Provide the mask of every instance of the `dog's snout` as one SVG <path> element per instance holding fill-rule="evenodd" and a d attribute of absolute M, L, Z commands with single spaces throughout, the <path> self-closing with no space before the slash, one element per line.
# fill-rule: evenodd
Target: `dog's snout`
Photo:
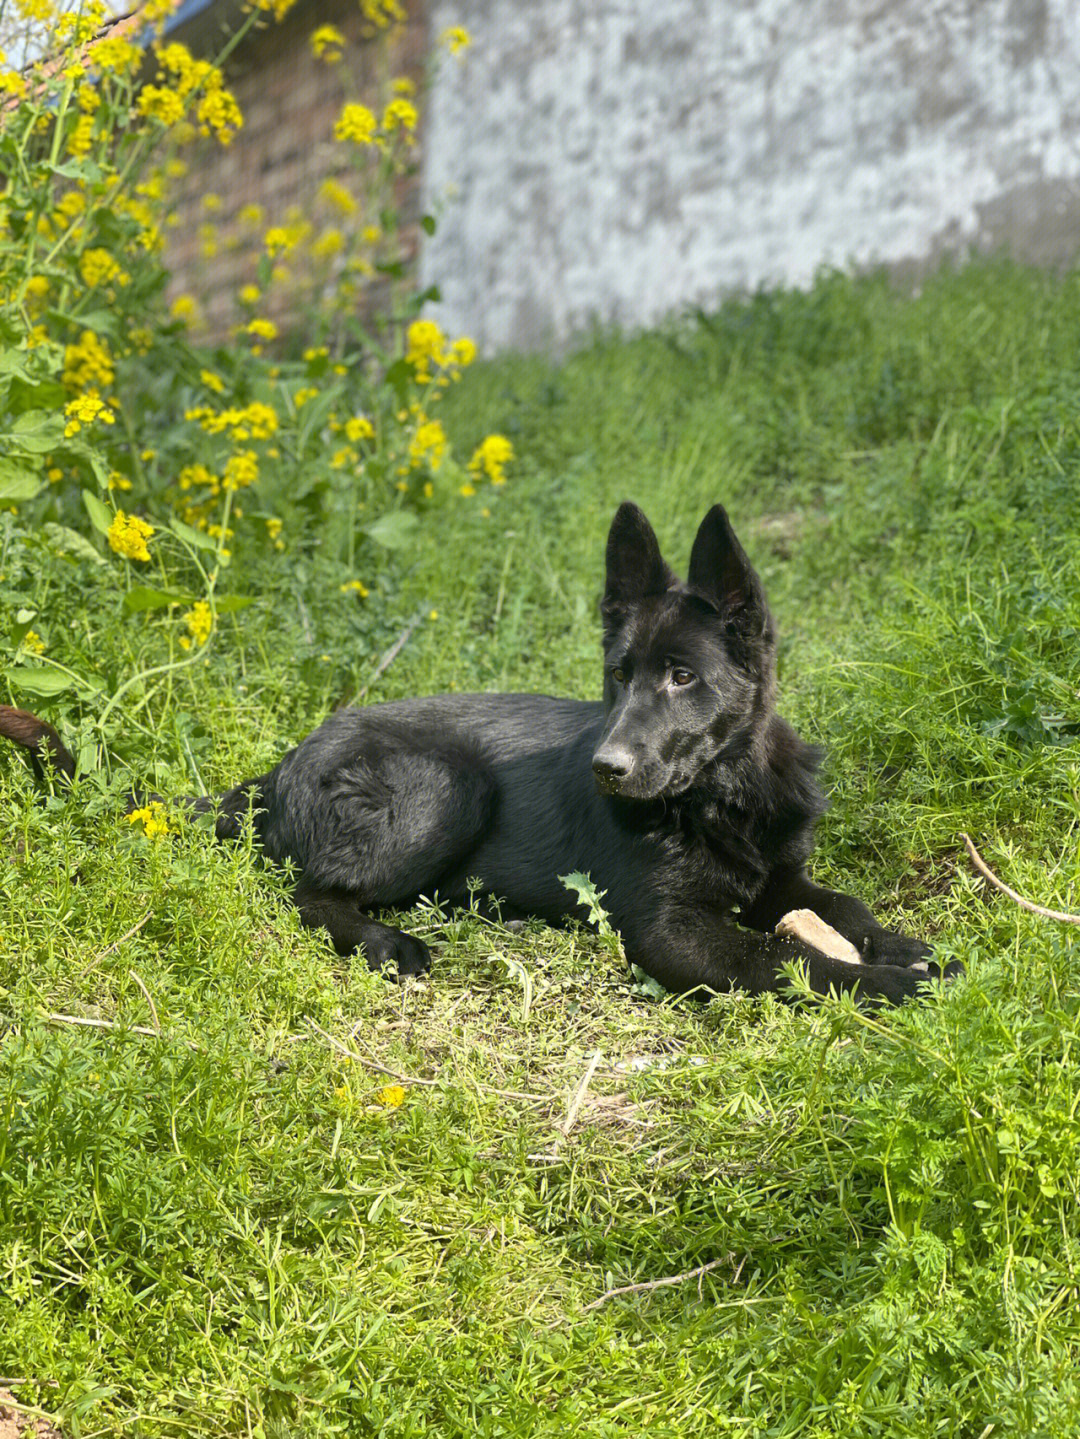
<path fill-rule="evenodd" d="M 615 786 L 627 778 L 634 767 L 633 755 L 623 748 L 605 748 L 597 751 L 593 758 L 592 767 L 595 776 L 599 782 L 607 786 Z"/>

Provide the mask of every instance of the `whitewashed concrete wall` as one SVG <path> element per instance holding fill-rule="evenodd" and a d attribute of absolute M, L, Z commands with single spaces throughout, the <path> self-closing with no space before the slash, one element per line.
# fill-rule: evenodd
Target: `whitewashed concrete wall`
<path fill-rule="evenodd" d="M 435 313 L 452 329 L 468 332 L 487 350 L 559 344 L 598 319 L 638 326 L 692 303 L 710 304 L 724 293 L 778 282 L 806 284 L 821 265 L 922 264 L 943 253 L 1005 246 L 1036 261 L 1057 263 L 1080 251 L 1080 0 L 431 0 L 432 32 L 463 23 L 474 37 L 463 61 L 443 60 L 430 101 L 423 192 L 441 223 L 424 256 L 425 281 L 440 283 L 445 301 Z"/>

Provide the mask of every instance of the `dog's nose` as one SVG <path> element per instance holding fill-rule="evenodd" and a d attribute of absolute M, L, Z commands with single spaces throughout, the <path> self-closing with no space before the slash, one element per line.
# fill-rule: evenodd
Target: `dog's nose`
<path fill-rule="evenodd" d="M 592 769 L 598 781 L 609 786 L 616 785 L 629 775 L 633 767 L 633 759 L 628 751 L 620 749 L 604 749 L 595 754 L 592 763 Z"/>

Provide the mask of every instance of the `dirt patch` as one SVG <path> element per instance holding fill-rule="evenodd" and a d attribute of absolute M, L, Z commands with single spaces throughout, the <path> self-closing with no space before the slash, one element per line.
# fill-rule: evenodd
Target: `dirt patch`
<path fill-rule="evenodd" d="M 27 1412 L 33 1407 L 20 1405 L 10 1390 L 0 1387 L 0 1439 L 31 1439 L 32 1435 L 39 1439 L 63 1439 L 61 1432 L 50 1420 L 34 1412 Z"/>

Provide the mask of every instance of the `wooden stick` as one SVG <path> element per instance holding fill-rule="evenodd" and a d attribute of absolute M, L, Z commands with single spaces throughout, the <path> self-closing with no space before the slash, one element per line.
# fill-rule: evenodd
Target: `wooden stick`
<path fill-rule="evenodd" d="M 581 1312 L 585 1313 L 601 1305 L 611 1298 L 625 1294 L 649 1291 L 657 1288 L 677 1285 L 701 1276 L 729 1261 L 727 1257 L 719 1258 L 680 1274 L 651 1281 L 612 1288 L 606 1291 L 597 1298 L 584 1306 Z"/>
<path fill-rule="evenodd" d="M 160 1023 L 154 1002 L 146 986 L 138 974 L 133 969 L 129 969 L 129 973 L 141 990 L 148 1004 L 152 1017 L 155 1032 L 160 1036 L 161 1028 Z"/>
<path fill-rule="evenodd" d="M 394 1070 L 353 1050 L 323 1029 L 311 1017 L 306 1017 L 306 1023 L 337 1051 L 359 1064 L 397 1081 L 405 1086 L 439 1087 L 443 1081 L 439 1079 L 414 1078 Z M 519 1099 L 534 1103 L 550 1103 L 550 1096 L 534 1094 L 497 1088 L 472 1079 L 473 1086 L 481 1091 L 503 1097 Z"/>
<path fill-rule="evenodd" d="M 598 1048 L 594 1053 L 569 1105 L 566 1117 L 560 1128 L 564 1136 L 569 1134 L 575 1122 L 593 1076 L 602 1056 L 601 1052 Z"/>
<path fill-rule="evenodd" d="M 397 657 L 422 619 L 429 606 L 425 603 L 417 611 L 394 643 L 381 659 L 371 677 L 358 693 L 352 703 L 360 704 L 369 692 Z"/>
<path fill-rule="evenodd" d="M 1042 917 L 1061 922 L 1080 925 L 1080 915 L 1050 909 L 1029 901 L 997 877 L 984 861 L 969 836 L 961 831 L 960 837 L 964 840 L 971 859 L 977 871 L 996 888 L 1008 896 L 1018 905 L 1026 910 Z"/>

